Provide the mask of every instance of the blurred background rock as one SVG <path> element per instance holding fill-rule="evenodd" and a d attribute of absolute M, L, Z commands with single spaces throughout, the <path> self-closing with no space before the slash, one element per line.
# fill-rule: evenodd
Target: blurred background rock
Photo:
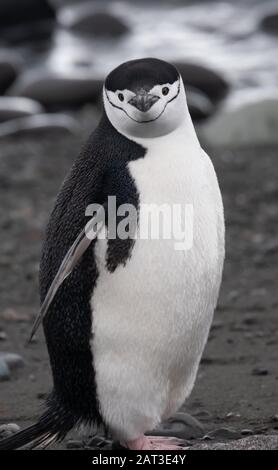
<path fill-rule="evenodd" d="M 119 63 L 136 57 L 155 56 L 168 60 L 178 65 L 187 88 L 190 111 L 195 122 L 203 123 L 200 132 L 208 141 L 228 144 L 246 143 L 246 134 L 257 141 L 277 140 L 277 82 L 278 76 L 277 57 L 278 19 L 278 2 L 273 0 L 217 1 L 121 1 L 21 0 L 0 0 L 0 94 L 7 96 L 33 99 L 33 107 L 31 112 L 31 102 L 18 100 L 18 116 L 35 114 L 34 100 L 44 109 L 40 112 L 67 111 L 89 105 L 99 108 L 102 81 L 106 74 Z M 7 119 L 16 119 L 16 101 L 0 98 L 1 122 L 5 122 L 5 108 Z M 16 131 L 16 126 L 2 126 L 0 137 Z M 256 122 L 262 123 L 263 131 L 258 133 L 257 124 L 252 134 L 254 114 Z M 215 116 L 221 116 L 215 121 L 211 119 L 208 132 L 204 121 Z M 238 120 L 238 109 L 249 119 Z M 249 114 L 250 102 L 258 104 Z M 24 125 L 22 118 L 18 123 L 18 128 Z M 269 100 L 274 98 L 274 104 L 269 105 Z M 48 128 L 49 118 L 44 125 Z"/>
<path fill-rule="evenodd" d="M 277 290 L 278 264 L 277 214 L 278 186 L 278 96 L 277 92 L 278 0 L 199 0 L 100 1 L 48 0 L 0 0 L 0 424 L 10 423 L 8 427 L 0 429 L 0 436 L 18 429 L 9 422 L 28 425 L 40 412 L 40 403 L 51 387 L 47 354 L 41 330 L 29 350 L 23 347 L 39 304 L 37 280 L 41 245 L 46 223 L 58 188 L 84 141 L 97 124 L 101 110 L 101 87 L 105 75 L 122 61 L 153 55 L 178 65 L 186 87 L 189 107 L 202 144 L 208 149 L 217 170 L 224 199 L 227 229 L 227 255 L 220 300 L 194 392 L 185 408 L 202 423 L 202 432 L 200 427 L 183 430 L 181 422 L 172 424 L 181 437 L 199 439 L 202 434 L 212 433 L 206 438 L 221 441 L 239 439 L 245 435 L 277 433 L 278 294 Z M 84 444 L 79 440 L 76 445 L 80 448 Z"/>

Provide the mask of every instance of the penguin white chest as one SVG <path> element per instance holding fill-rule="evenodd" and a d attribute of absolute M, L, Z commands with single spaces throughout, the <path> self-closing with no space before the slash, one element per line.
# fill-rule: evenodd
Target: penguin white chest
<path fill-rule="evenodd" d="M 217 299 L 222 270 L 224 251 L 224 231 L 222 202 L 215 173 L 209 159 L 200 149 L 189 149 L 187 154 L 183 141 L 180 146 L 165 145 L 148 150 L 144 158 L 129 163 L 129 170 L 139 194 L 139 229 L 142 222 L 142 208 L 151 205 L 157 206 L 168 205 L 170 218 L 174 207 L 180 206 L 181 213 L 191 205 L 193 210 L 193 243 L 190 249 L 176 250 L 176 240 L 162 237 L 155 239 L 136 239 L 130 258 L 125 265 L 119 265 L 113 273 L 108 271 L 105 264 L 106 241 L 98 241 L 96 248 L 96 256 L 99 261 L 99 277 L 92 297 L 93 325 L 93 336 L 92 345 L 99 398 L 103 413 L 116 435 L 122 435 L 124 428 L 130 437 L 133 433 L 129 422 L 123 423 L 119 430 L 115 409 L 120 409 L 121 420 L 133 414 L 138 417 L 132 423 L 135 436 L 142 420 L 142 428 L 153 428 L 161 419 L 174 411 L 180 406 L 191 391 L 200 359 L 207 337 Z"/>

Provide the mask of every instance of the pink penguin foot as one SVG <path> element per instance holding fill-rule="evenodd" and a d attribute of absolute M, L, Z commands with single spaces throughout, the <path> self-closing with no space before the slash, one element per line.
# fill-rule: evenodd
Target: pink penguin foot
<path fill-rule="evenodd" d="M 122 443 L 123 447 L 132 450 L 177 450 L 175 451 L 185 450 L 184 441 L 177 438 L 164 436 L 141 436 L 134 440 Z"/>

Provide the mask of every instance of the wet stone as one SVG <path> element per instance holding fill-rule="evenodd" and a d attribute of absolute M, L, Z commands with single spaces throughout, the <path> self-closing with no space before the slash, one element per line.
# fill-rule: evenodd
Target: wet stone
<path fill-rule="evenodd" d="M 12 370 L 23 366 L 24 365 L 24 361 L 22 357 L 19 355 L 14 353 L 4 352 L 0 352 L 0 360 L 1 360 L 7 364 L 8 368 Z"/>
<path fill-rule="evenodd" d="M 10 370 L 8 366 L 5 361 L 0 358 L 0 382 L 3 381 L 9 380 L 10 378 Z"/>
<path fill-rule="evenodd" d="M 17 424 L 13 423 L 9 423 L 0 426 L 0 439 L 3 439 L 9 437 L 19 431 L 20 431 L 20 427 Z"/>
<path fill-rule="evenodd" d="M 252 429 L 246 429 L 248 428 L 241 430 L 241 435 L 245 436 L 249 435 L 253 435 L 254 433 Z"/>

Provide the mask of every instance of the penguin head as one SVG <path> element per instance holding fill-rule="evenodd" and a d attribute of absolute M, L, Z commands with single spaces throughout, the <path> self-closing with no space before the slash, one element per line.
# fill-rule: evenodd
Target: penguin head
<path fill-rule="evenodd" d="M 122 64 L 112 71 L 106 78 L 103 91 L 104 105 L 107 116 L 113 126 L 121 133 L 129 137 L 150 138 L 159 137 L 170 133 L 180 126 L 185 118 L 187 106 L 183 83 L 179 73 L 174 66 L 162 60 L 151 58 L 133 60 Z"/>

